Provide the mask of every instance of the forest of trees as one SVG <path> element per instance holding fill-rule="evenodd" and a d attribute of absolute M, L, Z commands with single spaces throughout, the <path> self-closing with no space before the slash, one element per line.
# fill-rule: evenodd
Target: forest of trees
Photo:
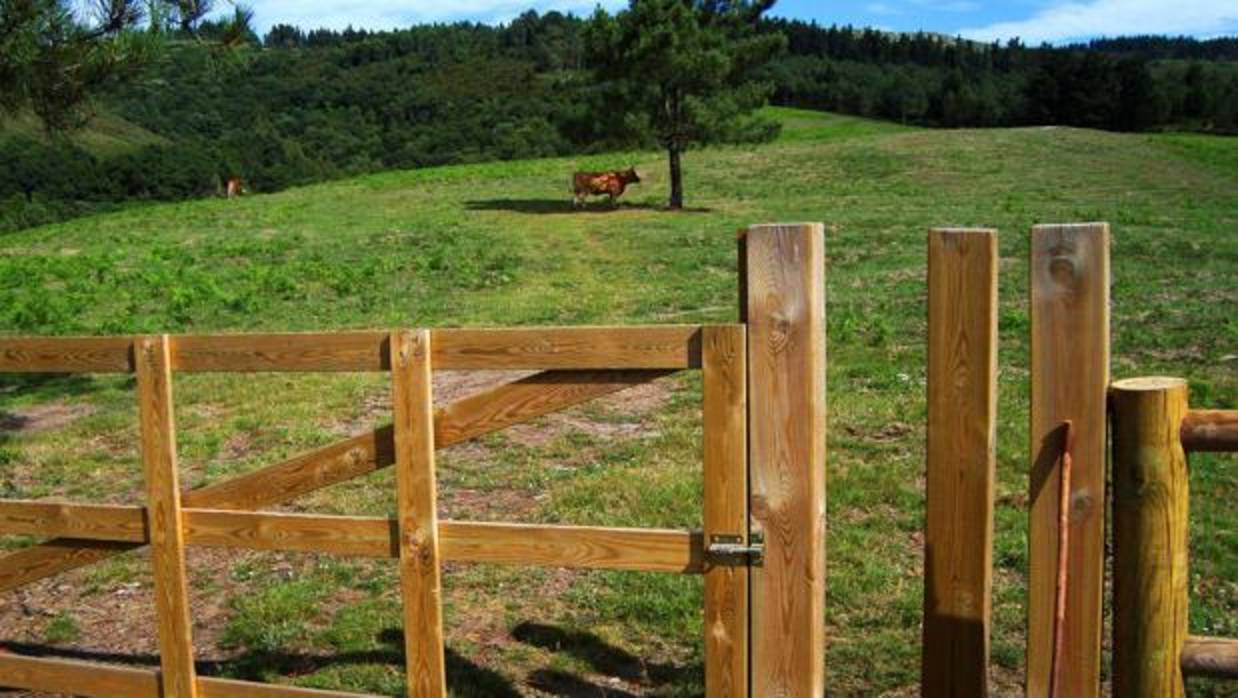
<path fill-rule="evenodd" d="M 280 24 L 241 48 L 222 48 L 207 41 L 172 41 L 135 76 L 96 100 L 96 107 L 155 133 L 162 142 L 108 157 L 96 156 L 62 138 L 0 137 L 0 232 L 62 219 L 136 200 L 170 200 L 219 194 L 222 179 L 238 175 L 258 192 L 384 169 L 571 154 L 656 145 L 629 134 L 618 136 L 595 117 L 604 99 L 589 71 L 584 37 L 586 20 L 555 12 L 528 13 L 501 27 L 475 24 L 430 25 L 389 32 L 310 30 Z M 764 20 L 761 31 L 785 34 L 787 49 L 757 73 L 770 86 L 773 102 L 932 126 L 953 127 L 1059 124 L 1119 130 L 1171 128 L 1238 133 L 1238 39 L 1124 38 L 1059 48 L 974 43 L 930 34 L 899 34 L 782 20 Z M 213 26 L 204 22 L 199 33 L 208 37 Z"/>

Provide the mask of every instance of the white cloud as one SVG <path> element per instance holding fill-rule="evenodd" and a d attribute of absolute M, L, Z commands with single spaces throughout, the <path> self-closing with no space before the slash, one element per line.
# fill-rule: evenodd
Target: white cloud
<path fill-rule="evenodd" d="M 529 9 L 545 12 L 554 10 L 588 16 L 598 5 L 613 10 L 626 3 L 621 0 L 347 0 L 258 0 L 252 3 L 257 27 L 263 32 L 274 24 L 293 24 L 305 29 L 322 28 L 342 29 L 349 26 L 374 30 L 400 28 L 420 23 L 449 22 L 468 20 L 495 23 L 509 20 Z"/>
<path fill-rule="evenodd" d="M 985 41 L 1018 37 L 1026 44 L 1052 43 L 1096 37 L 1139 34 L 1200 35 L 1231 33 L 1238 31 L 1238 4 L 1232 0 L 1183 0 L 1176 2 L 1165 0 L 1093 0 L 1089 2 L 1057 2 L 1025 20 L 1001 22 L 981 27 L 960 29 L 957 33 L 965 37 Z"/>

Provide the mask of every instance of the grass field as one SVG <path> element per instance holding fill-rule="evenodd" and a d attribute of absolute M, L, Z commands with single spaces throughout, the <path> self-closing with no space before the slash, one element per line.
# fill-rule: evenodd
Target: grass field
<path fill-rule="evenodd" d="M 1032 223 L 1105 220 L 1113 224 L 1113 375 L 1172 374 L 1190 379 L 1193 404 L 1234 408 L 1238 400 L 1238 140 L 1194 135 L 1122 135 L 1061 128 L 927 131 L 815 113 L 777 110 L 787 129 L 775 144 L 696 151 L 686 159 L 689 212 L 664 213 L 665 161 L 653 153 L 501 163 L 388 173 L 232 201 L 206 200 L 138 208 L 0 237 L 0 328 L 8 332 L 57 334 L 417 326 L 733 321 L 736 317 L 735 231 L 754 222 L 812 220 L 827 224 L 830 429 L 828 623 L 831 696 L 918 695 L 923 501 L 926 229 L 935 225 L 984 225 L 1001 230 L 1001 356 L 993 658 L 995 694 L 1021 695 L 1026 550 L 1028 381 L 1027 232 Z M 450 675 L 454 696 L 684 696 L 700 694 L 700 581 L 669 576 L 452 565 L 444 576 Z M 443 514 L 454 518 L 695 527 L 700 525 L 699 382 L 685 375 L 445 452 L 439 460 Z M 395 565 L 321 557 L 193 550 L 190 557 L 199 656 L 208 672 L 263 680 L 399 694 L 403 687 Z M 184 481 L 200 486 L 368 428 L 388 418 L 385 380 L 366 376 L 193 376 L 177 378 L 178 426 Z M 141 485 L 131 381 L 116 377 L 4 378 L 0 387 L 0 495 L 138 502 Z M 106 658 L 123 651 L 155 663 L 147 558 L 134 554 L 0 597 L 0 639 Z M 1198 457 L 1192 460 L 1192 632 L 1238 637 L 1238 472 L 1231 457 Z M 618 209 L 571 210 L 566 186 L 572 169 L 631 165 L 646 174 Z M 387 471 L 307 497 L 294 510 L 381 515 L 394 510 L 394 481 Z M 445 375 L 435 385 L 441 399 L 462 394 L 502 377 Z M 1238 695 L 1234 687 L 1200 682 L 1194 695 Z"/>

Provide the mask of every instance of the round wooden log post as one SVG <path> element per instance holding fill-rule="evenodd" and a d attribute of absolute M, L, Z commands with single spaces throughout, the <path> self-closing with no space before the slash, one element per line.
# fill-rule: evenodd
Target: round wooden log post
<path fill-rule="evenodd" d="M 1181 698 L 1185 692 L 1180 660 L 1187 633 L 1188 579 L 1188 480 L 1185 455 L 1178 430 L 1187 411 L 1188 391 L 1184 379 L 1152 377 L 1116 381 L 1111 388 L 1113 451 L 1114 625 L 1113 694 L 1127 698 Z"/>

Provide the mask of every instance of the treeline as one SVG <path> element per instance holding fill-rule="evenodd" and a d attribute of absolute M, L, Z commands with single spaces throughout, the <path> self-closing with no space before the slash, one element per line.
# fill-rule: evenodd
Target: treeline
<path fill-rule="evenodd" d="M 172 42 L 140 76 L 110 93 L 99 106 L 162 137 L 166 144 L 146 146 L 122 155 L 98 157 L 71 145 L 11 137 L 0 146 L 0 231 L 53 221 L 135 200 L 170 200 L 219 194 L 227 177 L 242 177 L 252 191 L 265 191 L 384 169 L 559 155 L 650 145 L 618 140 L 603 127 L 605 104 L 584 63 L 584 20 L 556 12 L 527 13 L 500 27 L 475 24 L 429 25 L 388 32 L 309 30 L 281 24 L 238 50 L 200 40 Z M 930 34 L 899 34 L 773 19 L 762 30 L 786 34 L 788 51 L 763 69 L 775 104 L 823 109 L 932 126 L 999 126 L 1049 123 L 1124 130 L 1168 127 L 1238 132 L 1238 40 L 1135 37 L 1062 48 L 968 42 Z M 208 39 L 213 27 L 207 22 L 199 32 Z"/>
<path fill-rule="evenodd" d="M 1141 37 L 1099 40 L 1086 45 L 1027 47 L 1018 41 L 984 44 L 924 33 L 897 34 L 847 27 L 823 27 L 799 21 L 773 20 L 768 28 L 788 35 L 788 55 L 767 67 L 767 76 L 776 86 L 774 101 L 780 104 L 828 110 L 930 126 L 971 127 L 1056 124 L 1125 131 L 1140 131 L 1167 127 L 1224 132 L 1238 130 L 1238 40 Z"/>

